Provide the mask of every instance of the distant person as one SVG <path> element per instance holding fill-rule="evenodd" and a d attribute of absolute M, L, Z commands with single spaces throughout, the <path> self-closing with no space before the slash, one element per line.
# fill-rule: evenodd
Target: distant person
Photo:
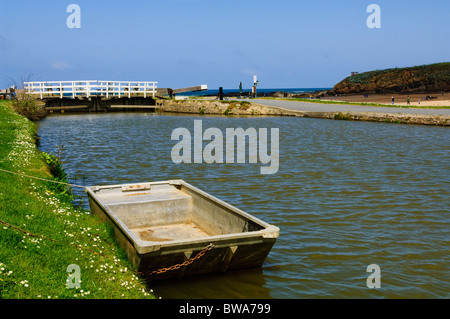
<path fill-rule="evenodd" d="M 392 105 L 394 105 L 395 101 L 394 96 L 392 96 Z"/>
<path fill-rule="evenodd" d="M 410 96 L 408 96 L 407 99 L 407 105 L 410 105 Z"/>
<path fill-rule="evenodd" d="M 9 90 L 10 94 L 9 93 L 9 98 L 10 100 L 15 99 L 16 95 L 15 91 L 15 87 L 13 86 L 11 86 Z"/>

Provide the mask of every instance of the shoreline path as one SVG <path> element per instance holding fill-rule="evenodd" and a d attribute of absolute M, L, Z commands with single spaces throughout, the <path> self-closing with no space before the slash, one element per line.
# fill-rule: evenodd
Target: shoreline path
<path fill-rule="evenodd" d="M 361 105 L 328 104 L 314 103 L 295 101 L 274 100 L 252 99 L 251 102 L 267 106 L 275 107 L 293 111 L 312 112 L 369 112 L 376 113 L 397 114 L 401 113 L 408 114 L 438 115 L 450 116 L 450 109 L 438 109 L 416 108 L 405 108 L 369 106 Z"/>

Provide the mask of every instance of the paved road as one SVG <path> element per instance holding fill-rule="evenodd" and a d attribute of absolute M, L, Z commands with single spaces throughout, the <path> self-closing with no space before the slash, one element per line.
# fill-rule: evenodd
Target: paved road
<path fill-rule="evenodd" d="M 252 99 L 251 102 L 274 107 L 278 107 L 290 110 L 309 112 L 364 112 L 387 113 L 405 113 L 414 114 L 437 115 L 450 115 L 450 109 L 430 109 L 408 108 L 382 107 L 352 105 L 330 104 L 311 103 L 294 101 L 270 100 Z"/>

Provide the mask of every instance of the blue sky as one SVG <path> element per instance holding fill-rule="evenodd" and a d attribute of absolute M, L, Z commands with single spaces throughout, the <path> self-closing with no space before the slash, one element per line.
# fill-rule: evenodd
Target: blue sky
<path fill-rule="evenodd" d="M 8 1 L 0 0 L 0 88 L 9 85 L 8 77 L 17 79 L 32 72 L 36 81 L 80 80 L 159 81 L 158 86 L 175 88 L 205 84 L 211 89 L 223 88 L 238 88 L 240 80 L 249 89 L 254 74 L 258 76 L 262 88 L 331 87 L 354 71 L 365 71 L 450 61 L 450 0 L 409 1 L 403 0 L 377 0 L 307 1 L 281 0 L 275 1 L 257 0 L 156 0 L 98 1 L 72 0 Z M 366 12 L 367 6 L 373 3 L 381 7 L 381 29 L 369 29 L 365 23 L 370 14 Z M 81 29 L 68 29 L 66 22 L 70 14 L 65 11 L 71 3 L 81 6 Z"/>

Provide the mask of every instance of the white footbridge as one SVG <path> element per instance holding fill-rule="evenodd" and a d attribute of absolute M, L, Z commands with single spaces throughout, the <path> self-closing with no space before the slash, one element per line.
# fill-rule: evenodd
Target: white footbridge
<path fill-rule="evenodd" d="M 80 98 L 103 97 L 107 99 L 112 98 L 120 98 L 124 97 L 131 98 L 133 97 L 154 98 L 157 93 L 157 82 L 143 82 L 121 81 L 101 81 L 93 80 L 91 81 L 61 81 L 39 82 L 25 82 L 24 87 L 27 93 L 40 98 L 40 99 L 53 98 L 67 98 L 71 99 Z"/>
<path fill-rule="evenodd" d="M 80 110 L 99 111 L 135 109 L 156 109 L 161 107 L 161 102 L 156 102 L 160 97 L 167 95 L 171 98 L 177 94 L 188 92 L 201 91 L 207 90 L 207 85 L 196 86 L 176 89 L 166 88 L 157 88 L 157 82 L 119 81 L 103 81 L 94 80 L 90 81 L 56 81 L 24 82 L 24 88 L 26 93 L 45 101 L 45 106 L 48 111 Z"/>

